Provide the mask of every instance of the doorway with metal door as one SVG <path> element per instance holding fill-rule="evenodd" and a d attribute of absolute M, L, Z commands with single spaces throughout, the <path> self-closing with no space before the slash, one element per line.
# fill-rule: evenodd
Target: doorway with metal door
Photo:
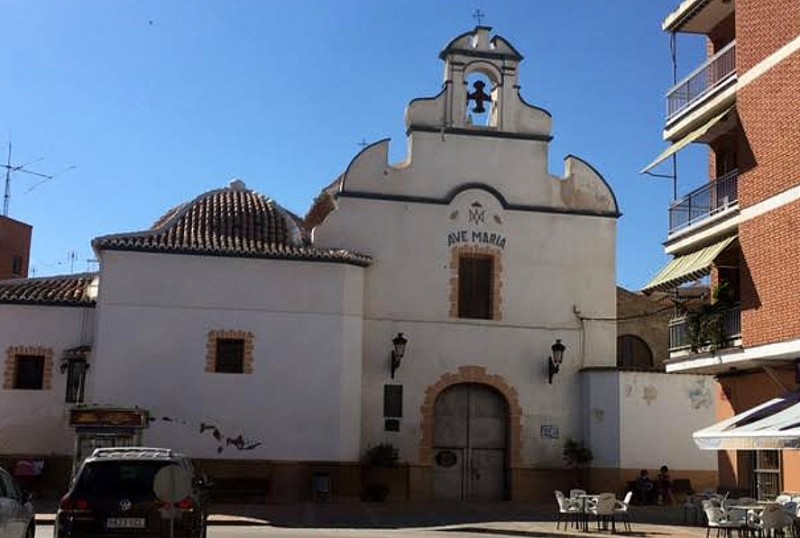
<path fill-rule="evenodd" d="M 434 441 L 433 445 L 434 465 L 434 494 L 437 499 L 491 501 L 502 500 L 507 497 L 507 487 L 508 405 L 503 395 L 490 386 L 474 383 L 464 383 L 451 386 L 440 393 L 434 405 Z"/>

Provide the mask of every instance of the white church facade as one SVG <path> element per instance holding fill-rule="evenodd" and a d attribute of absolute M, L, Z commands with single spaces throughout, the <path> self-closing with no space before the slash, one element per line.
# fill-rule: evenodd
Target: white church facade
<path fill-rule="evenodd" d="M 714 479 L 717 460 L 692 448 L 690 433 L 714 421 L 710 378 L 684 375 L 659 389 L 672 400 L 659 408 L 657 389 L 646 373 L 625 375 L 616 371 L 616 233 L 620 210 L 610 185 L 589 163 L 568 155 L 561 177 L 549 173 L 550 113 L 523 101 L 517 75 L 522 56 L 504 39 L 479 26 L 451 41 L 441 53 L 446 76 L 440 95 L 411 101 L 406 111 L 409 154 L 402 164 L 388 163 L 388 139 L 366 147 L 318 198 L 304 220 L 237 180 L 168 211 L 148 230 L 97 237 L 92 243 L 100 262 L 98 273 L 0 282 L 0 352 L 5 360 L 0 398 L 0 459 L 39 458 L 63 474 L 94 446 L 141 444 L 179 449 L 220 479 L 262 481 L 267 500 L 359 497 L 375 480 L 388 483 L 389 499 L 549 499 L 555 487 L 569 488 L 580 475 L 565 466 L 562 452 L 567 439 L 583 441 L 595 453 L 592 469 L 581 478 L 617 485 L 659 457 L 700 484 Z M 668 435 L 687 435 L 686 445 L 640 433 L 643 427 L 665 428 L 681 397 L 687 407 Z M 379 470 L 364 463 L 365 453 L 389 443 L 398 453 L 395 467 Z"/>

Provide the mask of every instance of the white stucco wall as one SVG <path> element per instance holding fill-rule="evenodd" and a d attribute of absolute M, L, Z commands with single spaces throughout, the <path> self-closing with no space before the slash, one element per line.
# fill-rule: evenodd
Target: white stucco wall
<path fill-rule="evenodd" d="M 715 421 L 715 405 L 713 393 L 713 377 L 697 375 L 680 375 L 644 372 L 600 371 L 584 371 L 582 389 L 587 406 L 585 436 L 595 456 L 592 467 L 634 469 L 656 469 L 665 463 L 672 469 L 688 471 L 717 471 L 716 452 L 699 450 L 692 441 L 692 433 Z"/>
<path fill-rule="evenodd" d="M 98 302 L 99 322 L 94 365 L 88 380 L 92 403 L 106 405 L 137 406 L 148 409 L 157 419 L 145 432 L 145 443 L 179 448 L 191 456 L 285 460 L 348 461 L 358 459 L 359 445 L 362 317 L 362 269 L 340 264 L 151 254 L 107 251 L 102 253 L 102 280 Z M 254 333 L 254 364 L 252 374 L 218 374 L 205 372 L 207 334 L 210 330 L 245 330 Z M 221 454 L 210 430 L 200 435 L 200 423 L 215 425 L 225 437 L 242 437 L 262 444 L 252 451 L 239 451 L 225 445 Z"/>
<path fill-rule="evenodd" d="M 593 457 L 592 466 L 598 468 L 618 468 L 621 464 L 620 448 L 624 441 L 621 436 L 620 372 L 609 370 L 600 370 L 581 373 L 581 382 L 582 402 L 585 409 L 582 422 L 582 431 L 576 439 L 584 442 L 592 451 Z"/>
<path fill-rule="evenodd" d="M 93 326 L 94 310 L 89 308 L 11 305 L 0 305 L 0 359 L 5 363 L 7 349 L 12 346 L 39 346 L 51 349 L 53 353 L 52 382 L 50 390 L 4 390 L 0 384 L 0 454 L 28 455 L 71 454 L 73 447 L 73 435 L 68 426 L 66 396 L 66 375 L 59 371 L 59 361 L 65 349 L 73 348 L 91 341 L 91 331 Z"/>
<path fill-rule="evenodd" d="M 667 464 L 670 468 L 689 470 L 718 470 L 717 452 L 699 450 L 692 440 L 692 433 L 716 422 L 716 408 L 713 386 L 714 381 L 712 376 L 640 373 L 631 372 L 621 376 L 620 394 L 621 398 L 621 436 L 624 441 L 621 448 L 621 457 L 624 468 L 645 468 L 647 463 L 654 465 Z"/>
<path fill-rule="evenodd" d="M 498 375 L 517 391 L 522 409 L 522 464 L 561 468 L 564 439 L 581 435 L 581 400 L 577 370 L 585 366 L 611 366 L 616 363 L 615 334 L 616 295 L 615 278 L 616 218 L 578 214 L 606 210 L 610 192 L 604 182 L 581 161 L 570 161 L 571 177 L 581 176 L 582 194 L 578 195 L 568 182 L 547 173 L 545 142 L 479 137 L 413 133 L 411 159 L 400 168 L 388 167 L 380 145 L 358 157 L 347 171 L 337 209 L 313 232 L 319 246 L 348 248 L 371 255 L 375 261 L 366 271 L 363 397 L 363 448 L 387 439 L 400 448 L 401 461 L 418 461 L 422 405 L 428 388 L 443 375 L 468 365 L 485 366 L 489 374 Z M 491 247 L 501 256 L 501 320 L 466 320 L 451 317 L 452 249 L 481 243 L 473 240 L 472 232 L 493 233 L 505 242 Z M 383 384 L 404 384 L 404 413 L 400 432 L 385 432 L 382 412 Z M 392 338 L 399 331 L 409 338 L 406 356 L 394 382 L 390 379 L 388 364 Z M 553 385 L 548 385 L 545 364 L 556 337 L 567 346 L 564 364 Z M 485 213 L 482 223 L 469 222 L 469 212 L 476 202 Z M 559 427 L 559 439 L 542 438 L 542 425 Z M 491 190 L 495 188 L 506 201 L 528 209 L 507 209 Z M 487 186 L 465 189 L 448 200 L 448 193 L 475 182 Z M 466 241 L 453 241 L 452 234 L 466 233 Z M 348 188 L 368 197 L 347 197 Z M 584 195 L 595 188 L 595 198 Z"/>

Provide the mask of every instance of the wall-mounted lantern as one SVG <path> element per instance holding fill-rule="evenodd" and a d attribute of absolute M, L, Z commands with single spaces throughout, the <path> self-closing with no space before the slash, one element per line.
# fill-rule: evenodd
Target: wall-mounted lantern
<path fill-rule="evenodd" d="M 551 347 L 551 355 L 548 359 L 548 370 L 549 384 L 552 384 L 554 375 L 559 372 L 563 359 L 564 352 L 566 348 L 559 338 L 555 342 Z"/>
<path fill-rule="evenodd" d="M 391 352 L 390 369 L 391 367 L 391 378 L 394 379 L 395 372 L 399 367 L 404 356 L 407 340 L 403 335 L 403 333 L 398 333 L 397 336 L 392 339 L 393 348 Z"/>

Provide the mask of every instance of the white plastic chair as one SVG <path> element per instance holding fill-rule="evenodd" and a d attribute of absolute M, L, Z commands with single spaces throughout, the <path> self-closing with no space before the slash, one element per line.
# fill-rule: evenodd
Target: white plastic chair
<path fill-rule="evenodd" d="M 726 513 L 722 508 L 715 506 L 709 501 L 703 501 L 703 507 L 707 522 L 707 529 L 706 538 L 708 538 L 710 533 L 711 529 L 716 529 L 718 537 L 723 531 L 726 537 L 732 537 L 732 530 L 738 530 L 743 527 L 739 522 L 730 520 L 726 517 Z"/>
<path fill-rule="evenodd" d="M 586 495 L 586 491 L 582 489 L 571 489 L 570 492 L 570 499 L 574 499 L 581 495 Z"/>
<path fill-rule="evenodd" d="M 599 530 L 602 521 L 604 528 L 607 528 L 607 523 L 610 519 L 611 524 L 612 534 L 616 533 L 615 520 L 617 501 L 615 493 L 605 492 L 598 495 L 593 503 L 588 509 L 589 513 L 594 514 Z"/>
<path fill-rule="evenodd" d="M 749 517 L 748 511 L 743 509 L 729 508 L 723 508 L 723 512 L 725 516 L 726 520 L 732 523 L 736 523 L 739 527 L 744 528 L 748 527 Z M 728 504 L 731 505 L 736 503 L 729 502 Z"/>
<path fill-rule="evenodd" d="M 792 498 L 790 495 L 785 494 L 781 494 L 776 497 L 774 502 L 782 505 L 788 502 L 791 502 Z"/>
<path fill-rule="evenodd" d="M 785 512 L 779 503 L 771 503 L 764 506 L 759 518 L 751 522 L 750 528 L 757 530 L 768 535 L 779 532 L 784 535 L 787 528 L 792 529 L 794 522 L 794 518 Z"/>
<path fill-rule="evenodd" d="M 620 518 L 628 532 L 631 532 L 630 517 L 630 505 L 633 495 L 633 491 L 628 491 L 622 501 L 616 500 L 615 505 L 615 516 Z"/>
<path fill-rule="evenodd" d="M 558 504 L 559 510 L 557 524 L 557 528 L 558 530 L 562 521 L 565 523 L 565 530 L 571 521 L 576 528 L 579 526 L 579 518 L 582 514 L 582 507 L 579 501 L 566 498 L 562 492 L 558 490 L 554 491 Z"/>
<path fill-rule="evenodd" d="M 783 510 L 788 514 L 794 517 L 797 516 L 798 507 L 798 503 L 793 501 L 788 501 L 781 505 Z"/>

